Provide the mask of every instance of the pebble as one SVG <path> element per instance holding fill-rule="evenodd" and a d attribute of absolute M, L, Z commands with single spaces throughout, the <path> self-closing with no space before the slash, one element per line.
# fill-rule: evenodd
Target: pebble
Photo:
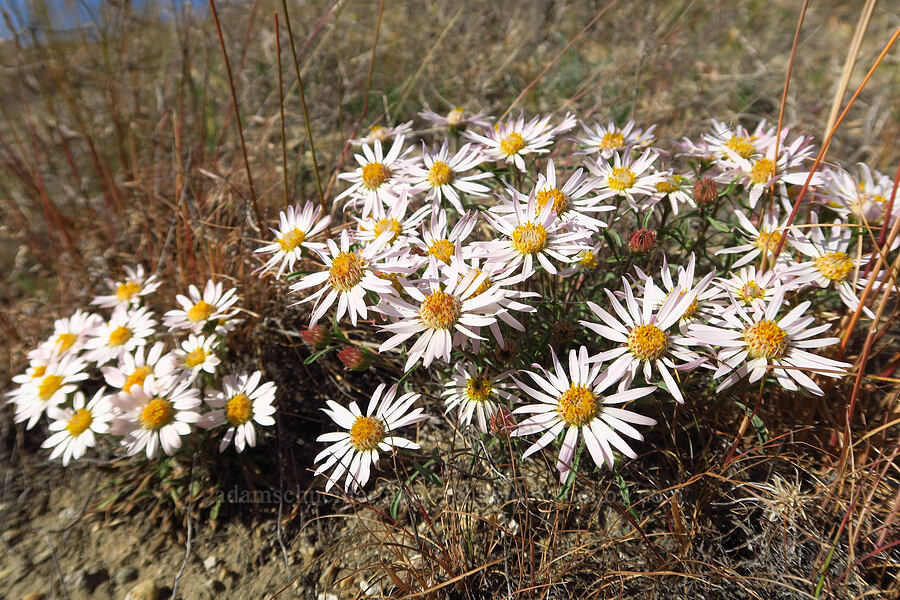
<path fill-rule="evenodd" d="M 159 596 L 159 590 L 153 580 L 144 580 L 132 588 L 125 597 L 125 600 L 158 600 Z"/>
<path fill-rule="evenodd" d="M 203 561 L 204 568 L 208 571 L 212 571 L 216 568 L 217 560 L 216 556 L 212 555 L 208 557 Z"/>
<path fill-rule="evenodd" d="M 26 595 L 22 597 L 22 600 L 45 600 L 46 596 L 44 592 L 37 592 L 31 593 Z"/>
<path fill-rule="evenodd" d="M 78 569 L 64 576 L 64 583 L 68 591 L 69 590 L 79 590 L 87 587 L 87 575 L 85 569 Z"/>
<path fill-rule="evenodd" d="M 137 579 L 138 575 L 137 569 L 131 566 L 125 566 L 116 573 L 114 580 L 117 585 L 121 585 Z"/>

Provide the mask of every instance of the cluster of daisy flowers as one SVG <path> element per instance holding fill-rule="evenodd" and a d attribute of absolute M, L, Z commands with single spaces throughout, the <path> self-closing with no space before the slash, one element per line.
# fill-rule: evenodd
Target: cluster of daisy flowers
<path fill-rule="evenodd" d="M 424 368 L 443 384 L 446 412 L 455 414 L 458 426 L 489 434 L 538 437 L 524 453 L 525 457 L 560 440 L 556 466 L 564 482 L 581 441 L 596 465 L 613 467 L 616 453 L 635 458 L 632 446 L 656 420 L 642 414 L 667 397 L 684 404 L 686 380 L 697 386 L 711 377 L 717 391 L 766 378 L 788 390 L 823 395 L 822 382 L 843 377 L 850 365 L 825 355 L 838 338 L 824 336 L 831 325 L 810 310 L 815 299 L 835 296 L 850 309 L 872 316 L 856 294 L 869 279 L 886 277 L 869 271 L 859 226 L 893 222 L 900 210 L 887 201 L 893 183 L 863 167 L 859 179 L 839 169 L 809 174 L 812 140 L 761 124 L 752 131 L 716 122 L 698 141 L 684 139 L 673 152 L 657 147 L 653 127 L 641 128 L 634 123 L 580 123 L 571 115 L 510 118 L 499 122 L 455 108 L 450 114 L 420 113 L 432 126 L 417 135 L 411 121 L 395 128 L 379 127 L 356 143 L 355 168 L 337 176 L 349 185 L 336 199 L 343 211 L 340 226 L 311 204 L 283 212 L 273 242 L 257 250 L 267 259 L 261 270 L 287 279 L 293 304 L 310 308 L 308 341 L 327 346 L 329 329 L 321 321 L 367 328 L 379 341 L 346 346 L 338 355 L 350 369 L 367 369 L 373 360 L 366 346 L 405 371 Z M 366 409 L 329 400 L 323 410 L 342 430 L 317 438 L 327 445 L 315 459 L 317 473 L 351 493 L 362 489 L 383 452 L 419 446 L 396 431 L 427 419 L 419 400 L 428 390 L 402 392 L 388 381 L 377 387 Z M 809 181 L 816 199 L 807 222 L 787 224 L 790 190 Z M 589 341 L 560 358 L 549 344 L 565 324 Z M 690 242 L 713 222 L 722 248 L 696 257 Z M 302 254 L 302 268 L 289 274 Z"/>
<path fill-rule="evenodd" d="M 103 313 L 76 310 L 70 317 L 56 320 L 53 334 L 28 354 L 28 370 L 12 379 L 18 386 L 7 395 L 14 408 L 14 419 L 30 430 L 46 416 L 50 435 L 42 445 L 65 465 L 84 456 L 88 449 L 97 445 L 99 436 L 108 438 L 127 455 L 145 454 L 148 459 L 155 457 L 161 448 L 166 455 L 173 455 L 196 428 L 217 432 L 220 451 L 233 444 L 238 452 L 257 443 L 256 427 L 274 425 L 275 385 L 261 380 L 261 373 L 225 375 L 218 381 L 225 335 L 239 323 L 236 289 L 225 289 L 223 282 L 208 281 L 202 291 L 192 284 L 187 295 L 176 296 L 177 308 L 162 315 L 162 326 L 145 302 L 162 284 L 156 275 L 147 275 L 142 267 L 127 268 L 124 280 L 108 282 L 112 293 L 95 297 L 93 302 Z"/>

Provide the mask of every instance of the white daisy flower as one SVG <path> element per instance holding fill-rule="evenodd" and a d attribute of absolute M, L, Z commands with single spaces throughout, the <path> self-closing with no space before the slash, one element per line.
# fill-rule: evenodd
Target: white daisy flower
<path fill-rule="evenodd" d="M 624 198 L 632 209 L 638 210 L 638 199 L 652 196 L 656 191 L 656 184 L 666 179 L 665 175 L 651 170 L 659 155 L 657 151 L 648 149 L 639 157 L 633 158 L 631 153 L 622 154 L 614 151 L 612 164 L 605 160 L 597 161 L 589 160 L 586 164 L 590 173 L 599 179 L 597 184 L 598 200 L 614 197 Z"/>
<path fill-rule="evenodd" d="M 575 154 L 590 154 L 597 153 L 604 159 L 608 159 L 616 152 L 625 152 L 627 147 L 634 150 L 641 149 L 652 144 L 656 138 L 653 132 L 656 125 L 649 127 L 646 132 L 636 127 L 635 120 L 630 120 L 620 129 L 610 120 L 606 126 L 599 123 L 595 124 L 593 130 L 588 125 L 581 123 L 585 136 L 572 138 L 584 147 Z"/>
<path fill-rule="evenodd" d="M 557 270 L 550 260 L 551 258 L 564 263 L 574 262 L 576 254 L 589 248 L 584 241 L 590 237 L 590 231 L 582 228 L 571 228 L 563 221 L 557 219 L 553 205 L 548 201 L 540 212 L 537 208 L 536 196 L 533 189 L 526 205 L 522 205 L 519 193 L 512 191 L 512 214 L 502 217 L 490 212 L 483 213 L 491 226 L 504 235 L 506 239 L 476 243 L 481 255 L 489 261 L 514 265 L 522 265 L 525 272 L 533 272 L 535 258 L 544 269 L 552 274 L 556 274 Z"/>
<path fill-rule="evenodd" d="M 521 283 L 533 276 L 533 271 L 519 270 L 516 266 L 490 262 L 486 259 L 475 257 L 465 260 L 458 252 L 448 267 L 442 267 L 442 276 L 447 280 L 461 281 L 467 277 L 476 278 L 483 274 L 487 275 L 469 298 L 473 299 L 490 290 L 499 292 L 499 297 L 496 301 L 497 307 L 492 313 L 498 318 L 487 326 L 500 348 L 506 348 L 506 342 L 499 324 L 504 323 L 515 331 L 524 332 L 526 328 L 510 313 L 515 312 L 535 313 L 536 308 L 518 301 L 528 298 L 540 298 L 540 294 L 519 289 Z M 466 343 L 471 343 L 472 351 L 476 354 L 480 353 L 481 326 L 472 326 L 468 328 L 477 336 L 460 338 L 462 349 Z"/>
<path fill-rule="evenodd" d="M 229 328 L 225 323 L 230 323 L 239 310 L 234 306 L 238 300 L 236 288 L 231 288 L 225 291 L 221 281 L 216 283 L 212 280 L 208 280 L 202 294 L 196 286 L 191 284 L 188 290 L 188 296 L 178 294 L 175 299 L 181 308 L 166 312 L 163 316 L 163 324 L 171 330 L 182 329 L 189 329 L 194 333 L 200 333 L 210 323 L 215 323 L 217 328 L 222 327 Z"/>
<path fill-rule="evenodd" d="M 713 283 L 726 294 L 730 294 L 734 300 L 746 307 L 765 306 L 770 300 L 779 286 L 784 286 L 787 291 L 795 288 L 789 276 L 784 270 L 774 270 L 770 269 L 760 273 L 754 265 L 742 268 L 736 273 L 732 272 L 729 279 L 719 278 Z"/>
<path fill-rule="evenodd" d="M 380 296 L 390 294 L 393 288 L 390 280 L 379 277 L 372 270 L 376 262 L 379 270 L 386 272 L 402 272 L 405 266 L 380 262 L 383 256 L 382 249 L 392 233 L 387 231 L 374 241 L 360 250 L 351 250 L 349 233 L 344 229 L 341 234 L 339 247 L 332 239 L 327 240 L 329 253 L 321 256 L 325 264 L 324 270 L 303 277 L 289 287 L 292 292 L 298 292 L 324 284 L 319 290 L 296 303 L 315 301 L 315 307 L 311 314 L 310 327 L 314 325 L 337 300 L 336 320 L 340 320 L 347 312 L 354 327 L 358 318 L 367 319 L 369 306 L 365 292 L 370 291 Z"/>
<path fill-rule="evenodd" d="M 418 113 L 420 117 L 439 126 L 448 128 L 452 130 L 463 130 L 469 126 L 478 126 L 484 128 L 490 128 L 490 118 L 486 116 L 482 111 L 468 116 L 462 107 L 455 107 L 445 115 L 441 115 L 433 111 L 427 110 Z"/>
<path fill-rule="evenodd" d="M 402 288 L 410 302 L 395 295 L 385 296 L 376 310 L 392 318 L 396 321 L 383 326 L 381 330 L 391 332 L 392 336 L 379 347 L 379 353 L 396 347 L 414 335 L 421 334 L 409 350 L 404 370 L 407 371 L 421 358 L 424 366 L 428 367 L 435 358 L 440 358 L 449 363 L 451 349 L 462 342 L 464 337 L 479 337 L 471 328 L 490 325 L 496 321 L 502 293 L 495 287 L 476 294 L 487 277 L 487 273 L 477 273 L 473 271 L 460 279 L 448 279 L 433 277 L 414 283 L 401 281 Z M 433 266 L 430 271 L 437 271 Z"/>
<path fill-rule="evenodd" d="M 457 410 L 457 422 L 464 427 L 471 424 L 473 417 L 476 419 L 479 432 L 488 433 L 488 425 L 498 412 L 500 405 L 498 401 L 503 400 L 509 403 L 515 399 L 502 381 L 508 377 L 508 372 L 491 378 L 483 371 L 477 371 L 471 362 L 457 363 L 452 379 L 445 384 L 445 390 L 441 393 L 445 398 L 446 412 Z"/>
<path fill-rule="evenodd" d="M 384 153 L 381 141 L 375 140 L 373 149 L 367 143 L 362 146 L 363 155 L 355 154 L 354 157 L 359 166 L 356 170 L 339 174 L 338 178 L 348 181 L 353 185 L 335 198 L 335 202 L 348 197 L 348 205 L 355 206 L 358 200 L 362 200 L 363 204 L 361 213 L 364 218 L 372 214 L 378 215 L 382 213 L 384 206 L 390 206 L 398 199 L 398 184 L 406 184 L 405 171 L 407 167 L 404 158 L 410 149 L 403 150 L 404 135 L 398 135 L 386 156 Z"/>
<path fill-rule="evenodd" d="M 822 288 L 833 287 L 837 290 L 842 301 L 847 307 L 854 311 L 859 307 L 860 301 L 854 289 L 854 281 L 856 286 L 863 286 L 868 282 L 858 278 L 860 266 L 869 262 L 869 256 L 864 256 L 859 259 L 851 258 L 848 252 L 853 230 L 838 220 L 834 222 L 828 241 L 818 224 L 817 216 L 813 212 L 810 216 L 813 226 L 806 235 L 798 234 L 793 244 L 795 248 L 813 260 L 791 266 L 785 273 L 797 277 L 791 283 L 797 287 L 812 283 Z M 870 318 L 874 318 L 874 314 L 868 307 L 863 307 L 863 312 Z"/>
<path fill-rule="evenodd" d="M 71 460 L 77 460 L 83 456 L 88 448 L 96 445 L 96 435 L 104 435 L 110 431 L 110 422 L 113 417 L 112 406 L 109 397 L 105 395 L 105 389 L 100 389 L 85 406 L 85 395 L 80 391 L 75 393 L 72 408 L 60 409 L 52 406 L 48 411 L 48 416 L 52 421 L 48 428 L 53 434 L 42 443 L 42 448 L 54 448 L 49 456 L 51 460 L 61 456 L 63 466 L 67 466 Z"/>
<path fill-rule="evenodd" d="M 465 241 L 472 232 L 477 223 L 477 212 L 473 211 L 466 212 L 457 222 L 448 234 L 447 230 L 448 226 L 447 221 L 446 211 L 438 210 L 431 213 L 430 223 L 427 228 L 423 226 L 421 238 L 412 240 L 413 244 L 417 246 L 428 256 L 433 256 L 445 264 L 449 264 L 456 253 L 457 248 L 461 248 Z"/>
<path fill-rule="evenodd" d="M 84 347 L 86 340 L 95 333 L 96 329 L 102 324 L 103 320 L 101 316 L 93 313 L 88 313 L 79 309 L 68 318 L 54 320 L 54 332 L 42 345 L 48 353 L 53 353 L 60 357 L 69 353 L 78 354 Z"/>
<path fill-rule="evenodd" d="M 177 348 L 162 359 L 163 369 L 169 372 L 178 372 L 189 381 L 192 382 L 203 372 L 214 374 L 217 366 L 221 363 L 216 353 L 216 347 L 221 339 L 217 336 L 198 336 L 191 333 L 188 338 L 181 343 L 181 347 Z"/>
<path fill-rule="evenodd" d="M 314 458 L 314 463 L 320 463 L 314 474 L 319 475 L 333 468 L 325 488 L 327 493 L 346 473 L 344 489 L 351 494 L 363 487 L 369 479 L 372 467 L 378 467 L 379 451 L 390 452 L 395 448 L 418 449 L 419 445 L 404 438 L 392 435 L 397 429 L 427 420 L 422 408 L 410 409 L 421 395 L 413 393 L 406 393 L 395 399 L 398 387 L 394 385 L 384 392 L 386 385 L 382 383 L 376 389 L 370 400 L 365 416 L 355 401 L 346 408 L 331 400 L 326 400 L 327 408 L 322 409 L 332 420 L 345 430 L 320 435 L 316 441 L 331 444 Z"/>
<path fill-rule="evenodd" d="M 384 143 L 398 136 L 403 136 L 407 135 L 412 131 L 413 121 L 411 120 L 395 126 L 389 127 L 378 125 L 372 125 L 366 137 L 362 138 L 354 138 L 350 139 L 351 144 L 358 146 L 367 144 L 371 145 L 377 142 Z"/>
<path fill-rule="evenodd" d="M 859 177 L 854 177 L 842 169 L 833 169 L 826 173 L 825 196 L 826 204 L 846 219 L 853 216 L 860 222 L 866 222 L 873 226 L 879 226 L 883 224 L 893 187 L 893 181 L 887 176 L 872 170 L 863 163 L 858 163 Z M 892 224 L 900 215 L 900 201 L 895 200 L 888 222 Z"/>
<path fill-rule="evenodd" d="M 676 330 L 670 331 L 696 300 L 697 290 L 684 290 L 678 285 L 655 312 L 655 285 L 648 277 L 644 283 L 644 294 L 639 305 L 627 281 L 624 277 L 625 308 L 611 291 L 604 290 L 618 319 L 593 302 L 588 301 L 588 307 L 603 323 L 579 322 L 604 338 L 621 344 L 620 346 L 596 356 L 600 361 L 615 360 L 607 368 L 606 375 L 614 381 L 621 380 L 620 389 L 629 388 L 640 371 L 646 383 L 653 382 L 653 366 L 658 371 L 670 394 L 680 403 L 684 403 L 684 398 L 672 374 L 676 370 L 686 370 L 696 368 L 704 359 L 688 348 L 690 341 Z"/>
<path fill-rule="evenodd" d="M 255 253 L 272 254 L 264 265 L 258 268 L 254 273 L 259 272 L 261 276 L 278 265 L 275 277 L 279 279 L 285 271 L 292 271 L 297 260 L 301 258 L 303 247 L 312 250 L 322 250 L 325 246 L 322 242 L 311 242 L 310 239 L 324 230 L 329 224 L 332 218 L 328 215 L 323 215 L 319 206 L 308 201 L 301 211 L 300 205 L 292 206 L 279 213 L 279 229 L 270 229 L 276 236 L 275 241 L 255 250 Z"/>
<path fill-rule="evenodd" d="M 143 265 L 138 265 L 133 268 L 126 266 L 124 269 L 127 277 L 122 281 L 116 282 L 108 279 L 108 283 L 113 290 L 114 294 L 97 296 L 92 300 L 92 304 L 96 304 L 105 308 L 113 308 L 121 306 L 136 306 L 141 302 L 142 298 L 154 292 L 161 284 L 156 275 L 146 277 Z"/>
<path fill-rule="evenodd" d="M 59 358 L 53 357 L 46 365 L 34 364 L 29 369 L 30 373 L 26 373 L 28 380 L 24 382 L 20 375 L 17 382 L 21 386 L 8 394 L 16 405 L 15 422 L 26 422 L 26 429 L 31 429 L 48 409 L 64 402 L 67 396 L 78 389 L 78 383 L 88 378 L 86 362 L 70 354 Z"/>
<path fill-rule="evenodd" d="M 539 213 L 548 203 L 552 204 L 554 212 L 560 220 L 594 231 L 606 226 L 606 223 L 588 214 L 615 210 L 614 206 L 601 206 L 599 197 L 585 198 L 598 186 L 598 180 L 588 176 L 581 167 L 575 171 L 563 185 L 559 187 L 554 161 L 549 158 L 546 174 L 539 173 L 534 189 L 531 193 L 535 197 L 536 209 Z M 491 212 L 498 214 L 508 214 L 514 212 L 514 203 L 504 202 L 490 208 Z M 529 197 L 514 190 L 508 190 L 518 201 L 527 203 Z"/>
<path fill-rule="evenodd" d="M 221 453 L 233 442 L 236 450 L 240 453 L 248 446 L 253 448 L 256 444 L 257 434 L 253 423 L 266 427 L 276 424 L 273 416 L 276 411 L 274 404 L 276 391 L 276 385 L 272 382 L 260 383 L 262 372 L 256 371 L 249 375 L 223 377 L 223 391 L 215 391 L 207 395 L 205 401 L 213 410 L 205 415 L 201 426 L 211 428 L 226 424 L 228 425 L 219 447 Z"/>
<path fill-rule="evenodd" d="M 356 240 L 367 244 L 372 242 L 380 236 L 386 234 L 383 240 L 385 247 L 396 246 L 408 246 L 411 238 L 415 237 L 419 225 L 432 210 L 430 205 L 422 206 L 407 217 L 406 213 L 410 200 L 409 195 L 404 189 L 387 212 L 376 212 L 366 218 L 357 219 L 358 226 L 354 236 Z"/>
<path fill-rule="evenodd" d="M 766 190 L 777 186 L 781 197 L 787 197 L 787 192 L 784 184 L 801 185 L 805 183 L 809 175 L 809 171 L 797 171 L 803 164 L 810 152 L 811 144 L 810 138 L 798 137 L 790 144 L 778 144 L 779 155 L 776 162 L 774 154 L 776 150 L 774 137 L 761 148 L 762 153 L 751 158 L 742 156 L 727 146 L 722 147 L 725 157 L 717 163 L 721 173 L 714 179 L 721 183 L 739 182 L 747 191 L 750 208 L 755 208 L 759 199 Z M 825 180 L 820 173 L 815 173 L 811 181 L 811 185 L 819 185 Z"/>
<path fill-rule="evenodd" d="M 693 208 L 697 207 L 693 195 L 693 188 L 692 173 L 675 174 L 670 171 L 663 171 L 659 173 L 665 177 L 655 184 L 655 193 L 642 203 L 643 208 L 651 209 L 664 199 L 668 199 L 673 213 L 677 217 L 681 205 L 687 205 Z"/>
<path fill-rule="evenodd" d="M 117 366 L 106 366 L 101 368 L 106 384 L 127 394 L 133 386 L 142 387 L 146 378 L 151 375 L 158 381 L 172 376 L 172 361 L 163 360 L 164 342 L 156 342 L 145 354 L 146 346 L 137 347 L 133 352 L 121 354 Z"/>
<path fill-rule="evenodd" d="M 709 319 L 719 313 L 724 307 L 717 301 L 720 291 L 716 288 L 711 286 L 715 273 L 711 272 L 695 284 L 696 255 L 692 252 L 686 267 L 678 265 L 676 279 L 672 279 L 667 257 L 663 254 L 663 263 L 660 273 L 663 288 L 656 285 L 653 279 L 647 275 L 639 268 L 634 267 L 638 275 L 637 282 L 637 287 L 646 293 L 643 286 L 646 281 L 651 287 L 649 291 L 655 308 L 662 306 L 669 297 L 676 293 L 683 295 L 692 293 L 694 300 L 685 309 L 679 319 L 681 325 L 699 319 Z"/>
<path fill-rule="evenodd" d="M 202 418 L 198 410 L 201 403 L 198 390 L 191 387 L 189 382 L 185 381 L 178 383 L 174 380 L 159 381 L 149 374 L 141 387 L 133 386 L 127 403 L 123 403 L 120 414 L 115 417 L 113 423 L 113 434 L 124 435 L 122 443 L 130 457 L 144 450 L 148 459 L 153 458 L 161 446 L 166 455 L 173 455 L 181 446 L 181 437 L 191 434 L 191 424 L 196 423 Z"/>
<path fill-rule="evenodd" d="M 85 358 L 90 361 L 96 361 L 98 365 L 102 365 L 113 359 L 117 359 L 124 354 L 146 344 L 149 337 L 155 333 L 154 327 L 158 324 L 152 313 L 145 307 L 130 309 L 124 306 L 119 306 L 114 311 L 108 322 L 102 323 L 92 331 L 92 335 L 85 343 Z"/>
<path fill-rule="evenodd" d="M 733 128 L 721 122 L 713 120 L 713 130 L 711 134 L 702 134 L 702 138 L 707 152 L 717 158 L 729 158 L 728 150 L 744 159 L 751 159 L 763 154 L 763 150 L 775 136 L 775 127 L 768 127 L 765 120 L 760 121 L 754 131 L 750 133 L 747 129 L 739 125 Z"/>
<path fill-rule="evenodd" d="M 494 159 L 512 163 L 521 171 L 527 171 L 523 156 L 534 153 L 545 153 L 549 151 L 548 147 L 553 143 L 555 136 L 573 127 L 576 120 L 569 114 L 559 126 L 553 127 L 550 124 L 551 115 L 542 117 L 536 116 L 526 124 L 522 113 L 517 119 L 497 124 L 492 128 L 486 128 L 483 135 L 469 131 L 463 132 L 466 137 L 483 145 L 485 154 Z"/>
<path fill-rule="evenodd" d="M 459 193 L 485 197 L 491 188 L 475 182 L 494 177 L 492 172 L 479 172 L 465 176 L 465 171 L 469 171 L 489 159 L 482 152 L 480 148 L 469 143 L 465 144 L 450 158 L 448 147 L 448 142 L 445 140 L 439 151 L 429 153 L 423 145 L 422 157 L 424 166 L 414 165 L 410 166 L 409 173 L 411 187 L 410 192 L 414 194 L 427 191 L 425 202 L 431 201 L 436 212 L 439 208 L 442 198 L 446 198 L 461 215 L 465 211 Z"/>
<path fill-rule="evenodd" d="M 749 311 L 735 302 L 733 309 L 722 313 L 722 325 L 691 324 L 690 332 L 696 341 L 721 348 L 716 357 L 720 365 L 712 377 L 717 378 L 727 375 L 716 391 L 721 391 L 745 377 L 752 383 L 759 380 L 771 369 L 779 384 L 787 390 L 798 391 L 798 385 L 817 395 L 823 395 L 822 391 L 804 371 L 808 371 L 835 378 L 843 377 L 852 365 L 809 353 L 807 349 L 826 347 L 839 342 L 840 338 L 816 338 L 829 328 L 829 324 L 808 328 L 815 318 L 802 316 L 812 303 L 807 301 L 795 307 L 780 319 L 776 320 L 784 304 L 785 289 L 780 286 L 765 307 L 752 307 Z"/>
<path fill-rule="evenodd" d="M 520 436 L 543 432 L 542 436 L 525 451 L 523 459 L 550 444 L 562 431 L 566 430 L 556 467 L 560 474 L 560 481 L 564 482 L 570 472 L 579 434 L 583 436 L 589 452 L 595 464 L 600 468 L 605 464 L 611 468 L 614 463 L 613 448 L 632 459 L 637 456 L 620 434 L 641 441 L 643 437 L 631 424 L 654 425 L 656 420 L 611 405 L 629 402 L 648 395 L 655 390 L 656 386 L 637 388 L 613 394 L 603 395 L 604 391 L 615 382 L 606 372 L 601 372 L 601 364 L 590 359 L 584 346 L 577 350 L 570 350 L 568 375 L 551 348 L 554 373 L 536 364 L 541 374 L 531 371 L 524 371 L 538 387 L 533 388 L 513 378 L 520 389 L 539 402 L 515 409 L 512 414 L 535 414 L 518 425 L 511 435 Z"/>
<path fill-rule="evenodd" d="M 764 215 L 759 228 L 753 225 L 740 209 L 736 209 L 734 212 L 743 236 L 747 238 L 744 244 L 719 250 L 715 255 L 744 253 L 744 256 L 732 265 L 733 269 L 746 265 L 755 260 L 764 250 L 771 266 L 772 254 L 776 251 L 783 235 L 789 235 L 775 264 L 783 263 L 787 260 L 784 251 L 788 246 L 793 244 L 793 236 L 790 232 L 786 233 L 787 225 L 787 217 L 781 225 L 776 211 L 767 211 Z"/>

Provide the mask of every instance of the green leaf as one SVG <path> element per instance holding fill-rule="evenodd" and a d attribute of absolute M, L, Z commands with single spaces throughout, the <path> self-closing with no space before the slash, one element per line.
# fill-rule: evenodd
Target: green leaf
<path fill-rule="evenodd" d="M 398 491 L 391 503 L 390 510 L 390 514 L 393 520 L 397 521 L 399 517 L 399 511 L 400 503 L 402 495 L 402 491 Z"/>
<path fill-rule="evenodd" d="M 755 430 L 760 443 L 764 443 L 769 440 L 769 436 L 763 421 L 758 414 L 752 414 L 751 423 Z M 736 400 L 733 402 L 742 409 L 749 418 L 751 413 L 747 406 Z"/>

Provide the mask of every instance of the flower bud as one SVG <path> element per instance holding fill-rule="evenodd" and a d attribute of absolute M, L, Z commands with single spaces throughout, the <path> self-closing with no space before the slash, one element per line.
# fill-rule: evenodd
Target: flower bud
<path fill-rule="evenodd" d="M 655 230 L 647 228 L 643 228 L 635 231 L 632 235 L 629 242 L 629 249 L 636 254 L 646 253 L 653 249 L 656 243 L 657 234 Z"/>
<path fill-rule="evenodd" d="M 316 325 L 300 332 L 301 336 L 306 343 L 313 348 L 318 349 L 324 348 L 330 342 L 331 336 L 331 331 L 320 325 Z"/>
<path fill-rule="evenodd" d="M 694 199 L 697 204 L 701 206 L 713 204 L 718 196 L 718 189 L 713 179 L 705 177 L 698 180 L 695 184 L 693 190 Z"/>
<path fill-rule="evenodd" d="M 504 345 L 497 348 L 495 354 L 497 360 L 502 364 L 506 364 L 512 361 L 517 352 L 516 344 L 512 340 L 506 339 Z"/>
<path fill-rule="evenodd" d="M 572 321 L 562 320 L 553 324 L 551 336 L 552 341 L 557 348 L 562 348 L 568 346 L 574 339 L 576 330 L 575 325 Z"/>
<path fill-rule="evenodd" d="M 371 364 L 371 356 L 369 352 L 362 348 L 350 346 L 347 346 L 339 352 L 337 356 L 344 365 L 347 370 L 358 371 L 367 371 Z"/>

